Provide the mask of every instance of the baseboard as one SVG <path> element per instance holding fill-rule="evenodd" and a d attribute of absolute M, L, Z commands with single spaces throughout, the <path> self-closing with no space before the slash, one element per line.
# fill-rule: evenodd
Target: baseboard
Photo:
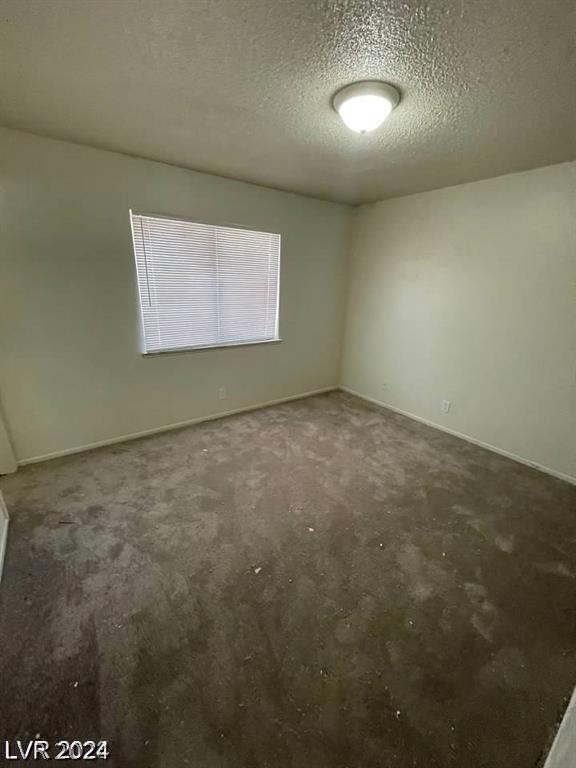
<path fill-rule="evenodd" d="M 571 768 L 575 765 L 576 745 L 576 690 L 572 696 L 560 725 L 543 768 Z"/>
<path fill-rule="evenodd" d="M 532 461 L 506 450 L 480 440 L 464 433 L 459 432 L 450 428 L 396 407 L 363 394 L 350 388 L 341 385 L 339 389 L 366 401 L 411 419 L 429 426 L 510 459 L 522 464 L 530 467 L 572 484 L 576 485 L 576 477 L 566 474 Z"/>
<path fill-rule="evenodd" d="M 237 408 L 207 415 L 138 432 L 124 435 L 18 461 L 18 466 L 24 466 L 87 451 L 152 435 L 170 431 L 188 426 L 237 414 L 253 411 L 262 408 L 338 390 L 344 391 L 361 399 L 474 444 L 498 454 L 572 484 L 576 485 L 576 477 L 560 472 L 468 435 L 378 400 L 345 386 L 335 385 Z"/>
<path fill-rule="evenodd" d="M 1 491 L 0 493 L 0 583 L 2 579 L 3 566 L 7 540 L 9 517 L 7 509 Z"/>
<path fill-rule="evenodd" d="M 124 435 L 47 454 L 18 461 L 18 467 L 42 462 L 99 448 L 174 430 L 208 421 L 214 420 L 267 407 L 326 393 L 340 388 L 336 385 L 296 394 L 230 410 L 222 411 L 207 415 L 138 432 Z"/>

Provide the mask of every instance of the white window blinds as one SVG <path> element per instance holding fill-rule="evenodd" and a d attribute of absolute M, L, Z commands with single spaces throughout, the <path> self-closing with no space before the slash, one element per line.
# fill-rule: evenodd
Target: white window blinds
<path fill-rule="evenodd" d="M 278 340 L 279 269 L 280 265 L 280 235 L 276 234 L 202 224 L 178 219 L 131 213 L 131 220 L 141 308 L 144 352 L 148 353 Z"/>

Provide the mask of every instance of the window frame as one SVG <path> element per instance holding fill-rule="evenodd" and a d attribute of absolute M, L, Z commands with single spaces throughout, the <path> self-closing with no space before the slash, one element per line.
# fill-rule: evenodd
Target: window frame
<path fill-rule="evenodd" d="M 129 208 L 129 218 L 132 253 L 138 308 L 139 324 L 140 354 L 142 358 L 154 358 L 165 355 L 177 355 L 185 353 L 228 349 L 241 347 L 278 344 L 283 341 L 280 331 L 282 253 L 282 235 L 278 232 L 268 232 L 255 226 L 242 224 L 235 222 L 216 222 L 171 214 L 157 213 Z M 265 234 L 274 234 L 280 236 L 280 245 L 278 259 L 278 273 L 276 303 L 276 337 L 271 339 L 263 339 L 232 341 L 218 343 L 161 349 L 161 350 L 146 351 L 145 326 L 139 280 L 134 232 L 134 216 L 147 217 L 201 225 L 201 226 L 216 227 L 249 231 Z"/>

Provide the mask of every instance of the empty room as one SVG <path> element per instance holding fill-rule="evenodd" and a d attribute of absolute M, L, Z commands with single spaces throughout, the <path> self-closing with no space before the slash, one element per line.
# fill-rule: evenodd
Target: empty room
<path fill-rule="evenodd" d="M 0 765 L 76 763 L 138 768 L 576 768 L 576 5 L 564 0 L 0 0 Z"/>

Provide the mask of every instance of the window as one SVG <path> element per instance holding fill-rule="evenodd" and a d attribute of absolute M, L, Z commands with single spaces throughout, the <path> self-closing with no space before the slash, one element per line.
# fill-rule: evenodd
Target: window
<path fill-rule="evenodd" d="M 208 225 L 173 218 L 130 213 L 141 309 L 144 354 L 198 348 L 278 341 L 279 272 L 280 262 L 280 235 L 228 227 Z"/>

